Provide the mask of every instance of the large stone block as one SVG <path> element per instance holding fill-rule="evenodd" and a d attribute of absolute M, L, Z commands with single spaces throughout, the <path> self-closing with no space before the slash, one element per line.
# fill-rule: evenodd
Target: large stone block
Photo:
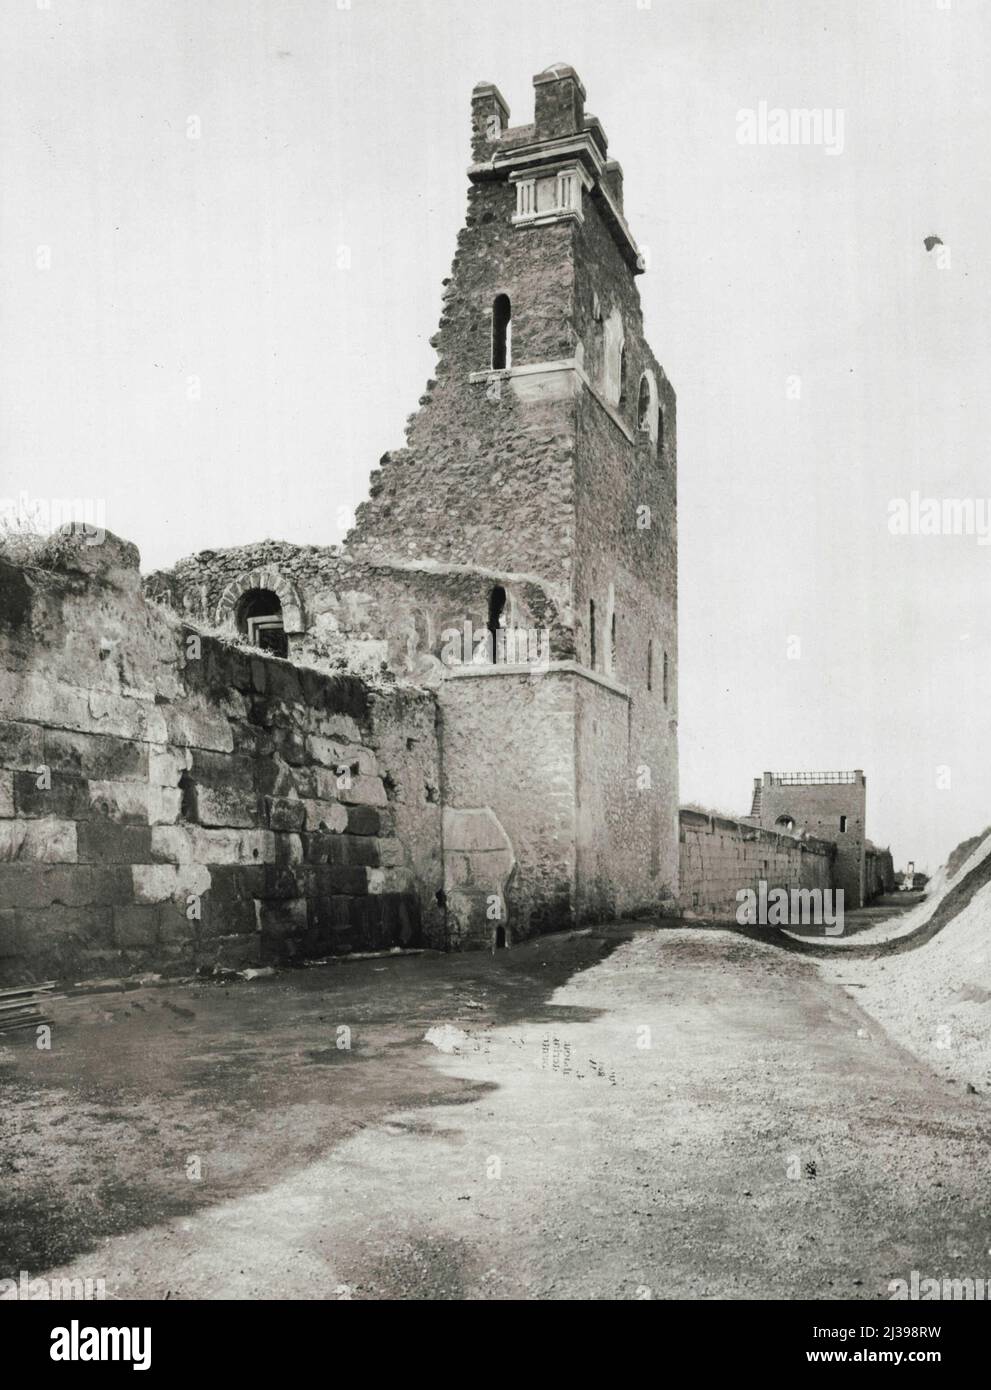
<path fill-rule="evenodd" d="M 133 947 L 151 947 L 157 944 L 159 933 L 159 914 L 157 906 L 147 905 L 134 905 L 113 909 L 113 927 L 115 944 L 122 948 Z"/>
<path fill-rule="evenodd" d="M 201 748 L 192 748 L 189 754 L 191 775 L 197 785 L 252 793 L 255 787 L 255 759 L 244 755 L 219 753 Z"/>
<path fill-rule="evenodd" d="M 99 780 L 147 780 L 149 773 L 149 748 L 147 744 L 109 734 L 91 734 L 60 729 L 45 729 L 43 740 L 43 763 L 56 771 L 70 772 Z"/>
<path fill-rule="evenodd" d="M 120 824 L 110 820 L 102 818 L 78 823 L 78 862 L 121 864 L 148 863 L 151 858 L 151 829 L 146 826 Z"/>
<path fill-rule="evenodd" d="M 43 739 L 43 729 L 38 725 L 0 720 L 0 768 L 19 770 L 35 770 L 44 762 Z"/>
<path fill-rule="evenodd" d="M 167 707 L 166 722 L 168 741 L 176 745 L 228 753 L 233 752 L 233 738 L 230 721 L 216 710 L 207 705 L 198 705 L 187 702 Z"/>
<path fill-rule="evenodd" d="M 89 803 L 92 813 L 100 817 L 119 823 L 146 825 L 150 819 L 151 788 L 146 784 L 130 781 L 89 780 Z M 155 788 L 156 799 L 163 789 Z"/>
<path fill-rule="evenodd" d="M 375 753 L 361 746 L 327 738 L 321 735 L 309 735 L 306 740 L 306 748 L 312 760 L 324 767 L 332 769 L 348 768 L 359 774 L 369 776 L 379 776 L 379 769 Z"/>
<path fill-rule="evenodd" d="M 302 801 L 279 797 L 266 796 L 265 801 L 266 820 L 271 829 L 276 831 L 299 832 L 303 829 L 306 818 L 306 807 Z"/>
<path fill-rule="evenodd" d="M 263 936 L 281 939 L 301 934 L 306 931 L 308 923 L 307 900 L 301 897 L 268 901 L 256 901 L 256 918 L 259 929 Z"/>
<path fill-rule="evenodd" d="M 369 835 L 378 836 L 383 828 L 383 819 L 381 814 L 377 809 L 366 806 L 349 806 L 347 810 L 347 830 L 350 835 Z"/>
<path fill-rule="evenodd" d="M 383 807 L 387 805 L 387 797 L 381 777 L 351 776 L 349 785 L 338 788 L 338 798 L 346 804 L 376 807 Z"/>
<path fill-rule="evenodd" d="M 76 822 L 50 818 L 35 820 L 0 820 L 0 862 L 26 861 L 54 863 L 78 863 L 77 831 Z"/>
<path fill-rule="evenodd" d="M 134 901 L 140 904 L 150 904 L 176 900 L 184 903 L 190 895 L 202 896 L 211 889 L 211 870 L 203 864 L 185 863 L 180 865 L 170 864 L 135 864 L 131 868 Z"/>
<path fill-rule="evenodd" d="M 305 830 L 310 831 L 328 831 L 338 835 L 348 828 L 350 810 L 339 802 L 314 799 L 305 799 L 303 803 L 305 810 Z"/>
<path fill-rule="evenodd" d="M 0 818 L 9 818 L 15 815 L 14 791 L 14 772 L 0 770 Z"/>
<path fill-rule="evenodd" d="M 14 863 L 0 865 L 0 902 L 13 907 L 42 907 L 57 903 L 67 906 L 122 905 L 132 901 L 130 871 L 125 867 L 101 867 L 71 864 Z"/>
<path fill-rule="evenodd" d="M 90 801 L 87 783 L 83 778 L 65 773 L 53 773 L 45 769 L 40 772 L 18 772 L 14 774 L 14 801 L 17 814 L 26 817 L 55 816 L 63 819 L 82 820 L 90 815 Z"/>
<path fill-rule="evenodd" d="M 276 856 L 276 837 L 273 831 L 261 829 L 207 829 L 196 826 L 152 826 L 151 831 L 151 853 L 146 859 L 176 863 L 197 862 L 210 865 L 245 864 L 273 862 Z"/>
<path fill-rule="evenodd" d="M 252 790 L 243 791 L 235 787 L 211 786 L 197 786 L 194 793 L 196 817 L 201 826 L 212 828 L 250 828 L 258 825 L 258 799 Z"/>

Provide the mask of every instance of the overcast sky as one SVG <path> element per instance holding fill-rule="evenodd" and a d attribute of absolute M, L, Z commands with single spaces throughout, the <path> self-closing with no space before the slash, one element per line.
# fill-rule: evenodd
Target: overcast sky
<path fill-rule="evenodd" d="M 679 393 L 682 799 L 745 812 L 761 770 L 866 769 L 869 834 L 932 869 L 957 841 L 991 823 L 991 548 L 966 535 L 889 535 L 889 503 L 911 496 L 991 498 L 988 109 L 991 7 L 976 0 L 695 0 L 421 0 L 285 0 L 6 0 L 0 70 L 1 496 L 102 498 L 109 528 L 138 543 L 147 570 L 197 550 L 273 536 L 313 544 L 340 540 L 339 509 L 354 508 L 382 451 L 403 444 L 403 425 L 433 369 L 432 336 L 465 204 L 470 88 L 481 79 L 499 85 L 518 125 L 532 120 L 532 75 L 556 60 L 575 65 L 626 173 L 626 214 L 651 263 L 640 282 L 649 339 Z M 843 149 L 739 144 L 737 112 L 760 105 L 843 110 Z"/>

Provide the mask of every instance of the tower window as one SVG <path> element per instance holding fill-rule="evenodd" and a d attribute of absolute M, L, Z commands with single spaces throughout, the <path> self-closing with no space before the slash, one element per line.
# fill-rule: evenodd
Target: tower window
<path fill-rule="evenodd" d="M 659 456 L 663 453 L 665 442 L 665 423 L 663 410 L 659 408 L 657 418 L 657 451 Z"/>
<path fill-rule="evenodd" d="M 648 641 L 647 650 L 647 674 L 646 679 L 648 692 L 652 690 L 653 668 L 653 645 L 652 639 Z"/>
<path fill-rule="evenodd" d="M 617 621 L 615 612 L 611 614 L 610 631 L 610 672 L 614 673 L 616 669 L 617 643 Z"/>
<path fill-rule="evenodd" d="M 845 814 L 839 817 L 839 828 L 841 833 L 846 832 L 847 828 L 848 818 Z"/>
<path fill-rule="evenodd" d="M 625 344 L 623 342 L 620 347 L 619 360 L 619 391 L 618 404 L 621 406 L 626 404 L 627 396 L 627 354 Z"/>
<path fill-rule="evenodd" d="M 589 635 L 590 667 L 593 671 L 596 667 L 596 625 L 595 604 L 594 600 L 590 600 L 589 605 Z"/>
<path fill-rule="evenodd" d="M 288 640 L 285 632 L 281 601 L 273 591 L 264 589 L 252 589 L 243 595 L 238 606 L 236 620 L 238 629 L 252 645 L 281 657 L 288 658 Z"/>
<path fill-rule="evenodd" d="M 663 654 L 662 683 L 663 704 L 667 705 L 669 696 L 669 662 L 666 650 Z"/>
<path fill-rule="evenodd" d="M 490 654 L 493 662 L 506 659 L 504 640 L 500 642 L 499 634 L 505 625 L 505 617 L 506 593 L 505 588 L 500 585 L 494 587 L 490 595 L 487 627 L 490 635 Z"/>
<path fill-rule="evenodd" d="M 511 367 L 511 303 L 508 295 L 500 294 L 494 300 L 492 314 L 492 349 L 491 364 L 493 369 L 505 369 Z"/>
<path fill-rule="evenodd" d="M 637 419 L 638 428 L 642 430 L 650 430 L 650 410 L 651 400 L 650 381 L 645 373 L 641 378 L 638 396 Z"/>

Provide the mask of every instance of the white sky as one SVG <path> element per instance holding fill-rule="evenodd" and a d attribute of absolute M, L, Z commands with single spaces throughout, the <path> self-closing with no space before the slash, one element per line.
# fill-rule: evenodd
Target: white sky
<path fill-rule="evenodd" d="M 483 78 L 499 84 L 519 125 L 532 119 L 532 75 L 556 60 L 575 65 L 625 171 L 628 220 L 652 262 L 640 283 L 650 340 L 679 392 L 682 798 L 743 812 L 761 770 L 866 769 L 869 834 L 932 869 L 955 842 L 991 823 L 991 744 L 987 732 L 991 661 L 991 549 L 966 536 L 890 537 L 886 511 L 892 497 L 990 497 L 988 82 L 991 8 L 971 0 L 749 0 L 519 0 L 351 0 L 147 0 L 5 0 L 0 73 L 0 391 L 0 496 L 103 498 L 109 528 L 139 544 L 146 570 L 197 550 L 274 536 L 314 544 L 339 540 L 338 508 L 356 505 L 378 456 L 403 442 L 402 427 L 431 373 L 441 290 L 465 207 L 470 88 Z M 736 112 L 760 103 L 844 109 L 845 150 L 737 145 Z M 953 262 L 942 271 L 921 242 L 941 235 Z M 801 401 L 785 396 L 790 375 L 801 376 Z M 790 635 L 801 637 L 801 659 L 786 659 Z M 51 269 L 36 269 L 38 247 L 50 247 Z M 200 378 L 201 399 L 187 399 L 188 377 Z M 351 269 L 338 269 L 339 246 L 350 246 Z"/>

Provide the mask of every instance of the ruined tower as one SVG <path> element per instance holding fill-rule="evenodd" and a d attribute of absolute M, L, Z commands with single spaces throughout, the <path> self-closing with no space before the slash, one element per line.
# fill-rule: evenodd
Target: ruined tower
<path fill-rule="evenodd" d="M 510 838 L 515 865 L 506 893 L 518 930 L 657 904 L 677 892 L 677 734 L 676 429 L 674 393 L 645 339 L 636 278 L 645 267 L 623 213 L 623 178 L 599 119 L 585 112 L 585 91 L 574 69 L 558 64 L 534 77 L 534 123 L 511 127 L 507 104 L 494 84 L 480 83 L 472 94 L 472 157 L 468 211 L 444 297 L 436 373 L 408 430 L 408 448 L 387 456 L 347 545 L 354 555 L 433 574 L 445 598 L 429 627 L 469 618 L 478 630 L 490 623 L 494 602 L 508 627 L 549 632 L 551 667 L 537 676 L 519 662 L 471 663 L 450 670 L 438 689 L 444 717 L 444 807 L 488 807 Z M 490 895 L 483 860 L 453 860 L 450 835 L 445 846 L 449 889 L 465 909 L 467 935 L 486 930 L 479 915 Z M 445 823 L 459 845 L 465 836 L 450 813 Z"/>
<path fill-rule="evenodd" d="M 573 69 L 559 64 L 534 77 L 534 122 L 514 127 L 499 89 L 483 82 L 472 91 L 468 209 L 443 297 L 436 370 L 407 426 L 407 445 L 384 455 L 344 547 L 298 547 L 279 542 L 202 554 L 149 581 L 149 591 L 252 639 L 251 623 L 283 624 L 289 659 L 379 680 L 381 675 L 435 688 L 439 786 L 415 780 L 387 788 L 414 825 L 427 800 L 443 807 L 438 883 L 418 882 L 425 906 L 440 905 L 451 945 L 511 941 L 547 928 L 665 906 L 678 887 L 676 443 L 675 395 L 645 339 L 636 278 L 645 267 L 624 215 L 622 173 Z"/>

